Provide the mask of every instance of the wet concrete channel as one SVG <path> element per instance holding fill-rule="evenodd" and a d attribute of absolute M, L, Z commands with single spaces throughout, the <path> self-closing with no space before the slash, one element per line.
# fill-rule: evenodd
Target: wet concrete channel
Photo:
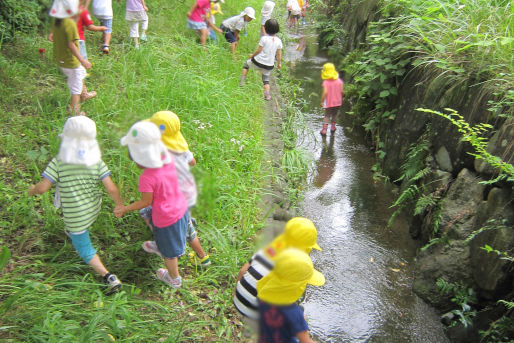
<path fill-rule="evenodd" d="M 288 36 L 288 44 L 284 48 L 284 58 L 292 63 L 292 75 L 301 82 L 302 95 L 306 103 L 304 108 L 305 124 L 299 135 L 299 147 L 307 151 L 314 159 L 299 214 L 313 220 L 318 230 L 318 242 L 324 251 L 311 253 L 315 266 L 324 273 L 327 281 L 323 287 L 308 287 L 304 303 L 305 313 L 314 339 L 318 342 L 345 342 L 432 343 L 447 342 L 437 313 L 412 292 L 412 266 L 417 246 L 410 238 L 407 227 L 400 219 L 391 229 L 385 228 L 392 211 L 390 207 L 394 200 L 393 191 L 381 182 L 375 182 L 370 169 L 375 162 L 374 155 L 366 145 L 361 133 L 351 129 L 347 115 L 340 113 L 336 132 L 322 138 L 320 132 L 324 110 L 319 106 L 321 89 L 320 71 L 322 66 L 327 60 L 318 49 L 315 34 L 308 27 Z"/>

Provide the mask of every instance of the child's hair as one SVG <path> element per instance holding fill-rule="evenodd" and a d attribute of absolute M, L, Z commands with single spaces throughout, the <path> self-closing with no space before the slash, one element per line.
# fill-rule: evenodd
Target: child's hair
<path fill-rule="evenodd" d="M 267 34 L 272 35 L 273 35 L 279 32 L 279 25 L 276 19 L 268 19 L 265 23 L 264 27 Z"/>

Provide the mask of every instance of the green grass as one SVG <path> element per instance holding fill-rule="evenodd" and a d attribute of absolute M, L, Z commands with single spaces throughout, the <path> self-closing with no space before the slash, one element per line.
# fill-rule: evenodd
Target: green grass
<path fill-rule="evenodd" d="M 248 37 L 243 37 L 238 48 L 238 61 L 233 61 L 223 37 L 218 36 L 218 45 L 210 45 L 205 52 L 196 42 L 196 35 L 185 29 L 186 15 L 191 3 L 157 0 L 148 3 L 150 13 L 149 41 L 138 50 L 133 50 L 124 16 L 124 4 L 113 3 L 115 14 L 111 56 L 106 57 L 99 54 L 100 34 L 87 33 L 88 54 L 93 66 L 86 81 L 89 90 L 96 90 L 99 96 L 83 105 L 83 109 L 97 124 L 98 138 L 105 161 L 126 202 L 138 199 L 137 182 L 140 171 L 128 158 L 126 149 L 119 146 L 119 140 L 135 121 L 147 118 L 157 111 L 167 109 L 179 114 L 182 130 L 199 164 L 193 169 L 201 195 L 193 214 L 197 218 L 199 238 L 214 264 L 205 271 L 192 265 L 187 257 L 180 260 L 180 271 L 186 283 L 182 290 L 171 290 L 153 277 L 155 270 L 162 266 L 162 260 L 144 253 L 139 245 L 152 235 L 135 212 L 117 220 L 112 214 L 113 204 L 105 194 L 103 209 L 91 232 L 93 243 L 106 266 L 124 282 L 123 292 L 112 296 L 103 296 L 99 278 L 80 261 L 63 232 L 63 222 L 52 206 L 52 193 L 32 198 L 27 197 L 28 185 L 39 181 L 41 172 L 59 149 L 59 134 L 65 121 L 69 97 L 64 77 L 51 60 L 51 44 L 42 36 L 32 37 L 18 36 L 14 45 L 3 45 L 0 54 L 0 107 L 2 111 L 0 131 L 0 246 L 8 246 L 12 254 L 10 264 L 2 271 L 0 286 L 0 339 L 9 342 L 97 342 L 115 340 L 126 342 L 213 342 L 240 341 L 241 325 L 231 304 L 235 274 L 253 251 L 255 234 L 262 226 L 258 202 L 264 190 L 267 170 L 262 162 L 265 151 L 262 145 L 264 113 L 261 85 L 257 73 L 250 73 L 247 85 L 240 89 L 238 82 L 243 60 L 257 46 L 259 24 L 257 20 L 249 24 Z M 237 3 L 223 5 L 225 17 L 239 13 L 243 6 Z M 252 5 L 259 11 L 260 1 L 248 1 L 244 5 Z M 47 56 L 43 60 L 39 55 L 39 48 L 46 48 Z M 218 26 L 223 17 L 217 17 Z"/>

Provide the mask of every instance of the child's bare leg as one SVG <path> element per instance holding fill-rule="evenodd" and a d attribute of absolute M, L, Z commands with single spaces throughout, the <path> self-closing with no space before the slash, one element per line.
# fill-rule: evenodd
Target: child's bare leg
<path fill-rule="evenodd" d="M 206 255 L 206 254 L 202 247 L 198 238 L 199 237 L 195 237 L 192 241 L 189 242 L 190 247 L 191 247 L 198 257 L 198 258 L 203 259 Z"/>
<path fill-rule="evenodd" d="M 103 277 L 104 276 L 108 273 L 108 271 L 103 264 L 97 254 L 95 254 L 91 260 L 88 263 L 95 271 L 97 273 Z"/>
<path fill-rule="evenodd" d="M 235 59 L 235 53 L 237 45 L 237 42 L 233 42 L 232 44 L 231 42 L 230 49 L 232 54 Z"/>
<path fill-rule="evenodd" d="M 148 218 L 143 218 L 144 221 L 147 225 L 152 232 L 153 230 L 153 228 L 150 222 L 150 219 Z"/>
<path fill-rule="evenodd" d="M 203 29 L 201 29 L 199 30 L 200 38 L 200 43 L 203 45 L 205 45 L 207 38 L 207 37 L 209 33 L 209 29 L 207 28 Z"/>
<path fill-rule="evenodd" d="M 171 278 L 175 279 L 179 277 L 178 264 L 178 258 L 174 257 L 176 258 L 164 258 L 164 262 Z"/>
<path fill-rule="evenodd" d="M 71 95 L 70 106 L 70 114 L 72 115 L 76 115 L 80 114 L 80 94 L 73 94 Z"/>
<path fill-rule="evenodd" d="M 105 33 L 105 31 L 103 36 L 104 40 L 104 45 L 105 45 L 109 46 L 110 44 L 112 34 L 110 33 Z"/>
<path fill-rule="evenodd" d="M 267 93 L 270 91 L 270 84 L 268 83 L 266 84 L 264 84 L 264 92 Z"/>

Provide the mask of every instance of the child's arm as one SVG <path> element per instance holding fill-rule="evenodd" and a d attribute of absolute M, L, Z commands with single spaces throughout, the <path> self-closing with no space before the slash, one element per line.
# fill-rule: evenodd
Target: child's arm
<path fill-rule="evenodd" d="M 81 55 L 77 47 L 74 42 L 75 41 L 69 41 L 68 43 L 68 47 L 71 51 L 72 53 L 86 69 L 90 69 L 92 65 L 89 61 L 85 60 Z"/>
<path fill-rule="evenodd" d="M 250 262 L 247 262 L 246 264 L 242 266 L 240 270 L 236 279 L 236 281 L 240 281 L 244 274 L 246 273 L 250 266 Z"/>
<path fill-rule="evenodd" d="M 327 92 L 328 93 L 326 88 L 324 86 L 323 89 L 321 97 L 321 104 L 322 108 L 324 106 L 324 102 L 327 96 Z"/>
<path fill-rule="evenodd" d="M 299 333 L 296 336 L 300 343 L 316 343 L 311 338 L 308 331 L 303 331 Z"/>
<path fill-rule="evenodd" d="M 195 166 L 196 164 L 196 159 L 193 157 L 191 161 L 188 162 L 189 166 Z"/>
<path fill-rule="evenodd" d="M 213 29 L 214 30 L 219 33 L 223 33 L 223 30 L 222 30 L 213 24 L 212 22 L 208 21 L 207 22 L 207 26 Z"/>
<path fill-rule="evenodd" d="M 127 206 L 121 205 L 115 207 L 114 212 L 115 216 L 119 218 L 121 217 L 127 212 L 135 210 L 139 210 L 143 208 L 145 208 L 151 205 L 153 200 L 153 193 L 150 193 L 145 192 L 141 193 L 141 200 L 135 202 Z"/>
<path fill-rule="evenodd" d="M 148 12 L 148 9 L 146 5 L 145 6 L 145 1 L 144 0 L 140 0 L 141 4 L 142 4 L 145 11 Z"/>
<path fill-rule="evenodd" d="M 250 56 L 248 57 L 253 58 L 256 56 L 260 53 L 262 52 L 263 47 L 259 45 L 257 49 L 253 52 L 255 53 L 250 54 Z"/>
<path fill-rule="evenodd" d="M 281 67 L 282 52 L 281 49 L 279 49 L 276 51 L 277 67 L 279 70 Z"/>
<path fill-rule="evenodd" d="M 37 194 L 41 194 L 44 193 L 49 190 L 52 186 L 53 185 L 51 181 L 45 178 L 43 178 L 43 180 L 37 184 L 35 185 L 31 185 L 28 190 L 28 194 L 29 196 L 33 196 Z"/>
<path fill-rule="evenodd" d="M 121 194 L 109 175 L 102 180 L 102 182 L 112 200 L 114 201 L 116 207 L 117 206 L 123 206 L 123 199 L 122 201 Z"/>
<path fill-rule="evenodd" d="M 86 29 L 90 31 L 106 31 L 108 28 L 105 26 L 96 26 L 92 24 L 87 26 L 86 25 Z"/>
<path fill-rule="evenodd" d="M 195 1 L 193 5 L 189 11 L 188 10 L 187 14 L 188 19 L 192 14 L 192 13 L 196 7 L 197 5 L 196 0 Z"/>

